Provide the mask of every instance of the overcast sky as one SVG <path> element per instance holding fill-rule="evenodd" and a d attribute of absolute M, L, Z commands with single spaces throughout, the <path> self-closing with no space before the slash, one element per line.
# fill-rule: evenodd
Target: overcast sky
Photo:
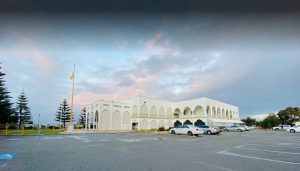
<path fill-rule="evenodd" d="M 24 89 L 28 97 L 35 122 L 39 112 L 43 122 L 53 123 L 55 113 L 60 102 L 65 98 L 70 102 L 71 92 L 71 82 L 69 78 L 73 65 L 76 64 L 75 87 L 75 115 L 77 119 L 81 108 L 97 99 L 122 100 L 138 95 L 144 95 L 174 101 L 205 97 L 211 98 L 238 106 L 242 117 L 252 114 L 267 113 L 279 110 L 288 106 L 300 106 L 300 76 L 300 15 L 289 13 L 280 14 L 272 13 L 202 13 L 189 12 L 185 13 L 158 14 L 128 13 L 119 14 L 99 13 L 95 14 L 83 13 L 53 13 L 49 14 L 39 13 L 0 13 L 0 59 L 3 70 L 6 74 L 7 86 L 13 97 L 14 103 L 18 94 Z"/>

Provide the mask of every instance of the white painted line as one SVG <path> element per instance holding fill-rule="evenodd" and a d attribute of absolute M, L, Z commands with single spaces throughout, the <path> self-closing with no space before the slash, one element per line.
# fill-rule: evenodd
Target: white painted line
<path fill-rule="evenodd" d="M 63 139 L 63 137 L 43 137 L 43 140 L 50 140 Z"/>
<path fill-rule="evenodd" d="M 213 165 L 199 161 L 191 161 L 194 163 L 203 165 L 213 170 L 217 169 L 221 170 L 230 171 L 237 171 L 232 169 L 227 168 L 214 165 Z"/>
<path fill-rule="evenodd" d="M 69 136 L 69 137 L 74 139 L 79 140 L 86 143 L 92 142 L 92 141 L 85 137 L 73 136 Z"/>
<path fill-rule="evenodd" d="M 280 153 L 285 154 L 300 155 L 300 153 L 286 152 L 280 151 L 266 150 L 254 148 L 249 148 L 241 146 L 238 146 L 234 148 L 241 149 L 251 150 L 258 151 L 263 151 L 268 152 L 279 153 L 282 154 Z"/>
<path fill-rule="evenodd" d="M 5 140 L 12 141 L 17 141 L 22 139 L 19 138 L 10 138 Z"/>
<path fill-rule="evenodd" d="M 269 159 L 263 158 L 255 157 L 244 155 L 242 155 L 238 154 L 225 151 L 221 151 L 216 153 L 227 155 L 238 157 L 248 158 L 252 159 L 261 160 L 273 162 L 282 163 L 296 165 L 300 165 L 300 163 L 290 162 L 278 160 Z"/>
<path fill-rule="evenodd" d="M 253 143 L 261 143 L 274 144 L 278 145 L 293 146 L 297 146 L 298 143 L 293 142 L 289 143 L 291 142 L 287 143 L 282 143 L 276 142 L 262 141 L 256 141 Z"/>
<path fill-rule="evenodd" d="M 288 146 L 278 145 L 274 145 L 260 144 L 254 144 L 248 143 L 250 144 L 246 144 L 244 145 L 258 146 L 264 146 L 275 147 L 279 147 L 292 148 L 300 148 L 300 146 Z"/>

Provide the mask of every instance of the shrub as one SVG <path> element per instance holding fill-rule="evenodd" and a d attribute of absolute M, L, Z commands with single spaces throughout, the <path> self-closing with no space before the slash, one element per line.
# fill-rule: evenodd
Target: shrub
<path fill-rule="evenodd" d="M 163 127 L 159 127 L 159 129 L 157 130 L 161 131 L 165 131 L 165 128 Z"/>

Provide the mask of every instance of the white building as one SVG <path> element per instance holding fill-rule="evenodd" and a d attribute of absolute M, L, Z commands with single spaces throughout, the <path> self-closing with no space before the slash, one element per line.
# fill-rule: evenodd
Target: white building
<path fill-rule="evenodd" d="M 176 102 L 161 100 L 143 96 L 138 96 L 122 102 L 118 102 L 101 100 L 96 101 L 90 104 L 86 107 L 87 111 L 86 120 L 86 129 L 103 130 L 128 130 L 137 129 L 141 130 L 148 129 L 157 129 L 160 127 L 168 128 L 173 127 L 179 124 L 203 124 L 203 122 L 208 125 L 217 125 L 222 126 L 238 124 L 242 123 L 239 118 L 239 110 L 236 106 L 224 103 L 214 100 L 206 98 L 193 99 L 191 100 Z"/>

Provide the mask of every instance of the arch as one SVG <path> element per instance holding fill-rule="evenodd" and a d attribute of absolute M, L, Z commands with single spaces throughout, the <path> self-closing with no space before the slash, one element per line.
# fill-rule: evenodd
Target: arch
<path fill-rule="evenodd" d="M 98 110 L 96 110 L 95 115 L 95 124 L 93 127 L 94 129 L 94 126 L 97 128 L 95 129 L 99 129 L 99 114 Z"/>
<path fill-rule="evenodd" d="M 86 115 L 86 125 L 85 125 L 87 129 L 90 129 L 89 123 L 89 119 L 90 115 L 88 112 Z"/>
<path fill-rule="evenodd" d="M 193 125 L 193 124 L 190 120 L 186 120 L 183 124 L 189 125 Z"/>
<path fill-rule="evenodd" d="M 157 122 L 154 120 L 152 120 L 150 124 L 150 129 L 157 129 Z"/>
<path fill-rule="evenodd" d="M 140 129 L 143 130 L 147 130 L 148 128 L 148 122 L 146 120 L 142 120 L 140 123 Z"/>
<path fill-rule="evenodd" d="M 214 106 L 212 109 L 212 114 L 215 119 L 216 117 L 216 108 Z"/>
<path fill-rule="evenodd" d="M 159 110 L 159 115 L 161 116 L 165 116 L 165 111 L 163 107 L 160 107 Z"/>
<path fill-rule="evenodd" d="M 194 123 L 195 126 L 204 125 L 206 124 L 201 120 L 200 119 L 198 120 Z"/>
<path fill-rule="evenodd" d="M 172 116 L 172 109 L 170 108 L 168 108 L 166 114 L 168 117 Z"/>
<path fill-rule="evenodd" d="M 221 112 L 220 108 L 217 108 L 217 117 L 220 118 L 221 118 Z"/>
<path fill-rule="evenodd" d="M 112 130 L 121 130 L 121 113 L 117 110 L 113 113 L 112 118 Z"/>
<path fill-rule="evenodd" d="M 182 123 L 178 120 L 174 123 L 174 127 L 176 127 L 180 125 L 182 125 Z"/>
<path fill-rule="evenodd" d="M 131 123 L 130 120 L 130 113 L 127 111 L 125 111 L 123 115 L 122 123 L 125 124 L 130 124 Z"/>
<path fill-rule="evenodd" d="M 191 109 L 189 107 L 185 107 L 183 114 L 184 115 L 191 115 Z"/>
<path fill-rule="evenodd" d="M 108 110 L 104 110 L 101 112 L 100 119 L 100 124 L 99 126 L 100 130 L 109 130 L 110 128 L 110 112 Z"/>
<path fill-rule="evenodd" d="M 175 119 L 176 118 L 179 118 L 181 112 L 179 108 L 176 108 L 173 115 Z"/>
<path fill-rule="evenodd" d="M 194 115 L 201 117 L 205 117 L 205 112 L 202 106 L 198 105 L 199 106 L 196 106 L 194 111 Z"/>
<path fill-rule="evenodd" d="M 173 127 L 173 125 L 171 121 L 169 119 L 167 123 L 168 128 Z"/>
<path fill-rule="evenodd" d="M 155 106 L 152 106 L 150 109 L 150 117 L 155 118 L 157 117 L 157 110 Z"/>
<path fill-rule="evenodd" d="M 210 118 L 211 116 L 211 112 L 209 104 L 206 108 L 206 113 Z"/>
<path fill-rule="evenodd" d="M 143 104 L 140 109 L 140 116 L 143 117 L 148 117 L 148 109 L 147 105 Z"/>
<path fill-rule="evenodd" d="M 222 118 L 225 118 L 225 111 L 226 110 L 222 109 Z"/>
<path fill-rule="evenodd" d="M 135 104 L 132 109 L 132 117 L 138 117 L 138 108 Z"/>
<path fill-rule="evenodd" d="M 159 127 L 158 125 L 159 128 L 162 127 L 166 128 L 165 122 L 162 120 L 159 122 Z"/>

